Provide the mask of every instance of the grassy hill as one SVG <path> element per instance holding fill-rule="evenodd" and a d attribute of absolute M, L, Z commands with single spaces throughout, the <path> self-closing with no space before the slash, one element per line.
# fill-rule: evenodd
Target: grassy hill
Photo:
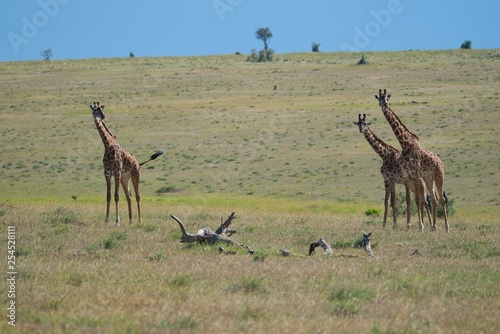
<path fill-rule="evenodd" d="M 218 331 L 223 332 L 296 331 L 381 333 L 386 332 L 496 332 L 500 327 L 497 317 L 499 275 L 500 154 L 497 131 L 500 126 L 500 50 L 453 50 L 364 53 L 368 65 L 356 65 L 361 53 L 306 53 L 277 55 L 275 63 L 248 63 L 244 55 L 185 57 L 97 59 L 0 63 L 0 225 L 17 227 L 19 329 L 25 332 L 111 332 Z M 437 233 L 405 231 L 401 217 L 399 230 L 381 229 L 381 216 L 365 216 L 367 208 L 383 209 L 384 184 L 379 171 L 382 162 L 353 124 L 363 112 L 377 135 L 395 147 L 399 146 L 375 99 L 379 87 L 392 93 L 391 106 L 411 131 L 418 134 L 424 146 L 439 155 L 445 166 L 445 188 L 458 213 L 450 219 L 451 233 L 446 236 L 440 220 Z M 120 230 L 104 226 L 105 184 L 102 168 L 103 147 L 88 107 L 94 100 L 105 104 L 106 123 L 123 147 L 143 162 L 159 148 L 167 153 L 142 167 L 143 224 L 126 225 L 126 203 L 122 194 Z M 226 256 L 218 254 L 216 247 L 179 245 L 180 231 L 168 214 L 178 215 L 192 233 L 206 225 L 216 228 L 221 217 L 237 211 L 236 239 L 257 249 L 258 260 L 246 255 Z M 286 248 L 301 256 L 321 235 L 334 247 L 334 256 L 280 258 L 278 248 Z M 370 258 L 354 246 L 363 229 L 373 232 L 375 258 Z M 409 255 L 417 248 L 421 256 Z M 9 328 L 2 322 L 2 333 Z"/>
<path fill-rule="evenodd" d="M 312 53 L 280 55 L 274 63 L 246 63 L 244 55 L 167 58 L 100 59 L 3 63 L 0 70 L 0 87 L 5 97 L 0 101 L 2 162 L 0 169 L 2 198 L 26 200 L 39 197 L 68 200 L 73 195 L 102 200 L 105 190 L 102 166 L 103 148 L 87 105 L 96 100 L 106 105 L 107 124 L 122 146 L 142 161 L 159 148 L 166 149 L 166 156 L 142 168 L 142 197 L 156 197 L 155 191 L 162 189 L 176 190 L 174 196 L 217 194 L 358 203 L 381 203 L 383 184 L 379 171 L 380 161 L 353 124 L 359 113 L 367 113 L 373 129 L 380 137 L 395 146 L 399 147 L 373 96 L 381 88 L 387 88 L 392 95 L 392 106 L 409 129 L 419 135 L 424 146 L 439 155 L 445 165 L 447 191 L 459 207 L 484 207 L 488 211 L 498 211 L 500 196 L 499 156 L 496 140 L 500 62 L 498 50 L 455 50 L 451 51 L 415 51 L 365 54 L 369 65 L 355 66 L 360 54 L 346 53 Z"/>

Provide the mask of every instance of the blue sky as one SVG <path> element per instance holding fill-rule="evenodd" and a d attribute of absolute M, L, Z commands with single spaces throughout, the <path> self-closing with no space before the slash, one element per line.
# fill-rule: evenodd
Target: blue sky
<path fill-rule="evenodd" d="M 258 50 L 263 48 L 263 43 L 255 38 L 255 30 L 259 27 L 269 27 L 274 35 L 269 46 L 277 53 L 309 52 L 313 41 L 321 44 L 320 51 L 374 51 L 448 49 L 458 48 L 465 39 L 471 40 L 473 49 L 500 48 L 500 0 L 469 1 L 452 0 L 371 0 L 362 1 L 312 0 L 308 1 L 282 0 L 143 0 L 139 1 L 75 0 L 3 0 L 0 13 L 0 61 L 40 60 L 40 51 L 51 48 L 54 59 L 67 59 L 113 57 L 128 57 L 131 51 L 138 57 L 228 54 L 237 52 L 248 53 L 254 48 Z"/>

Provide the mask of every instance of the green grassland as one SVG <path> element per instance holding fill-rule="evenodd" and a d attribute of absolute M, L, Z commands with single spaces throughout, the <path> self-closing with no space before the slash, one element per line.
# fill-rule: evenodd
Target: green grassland
<path fill-rule="evenodd" d="M 118 333 L 209 332 L 327 332 L 392 333 L 499 332 L 499 277 L 500 151 L 497 145 L 500 107 L 500 50 L 449 50 L 364 53 L 368 65 L 357 66 L 361 53 L 307 53 L 278 55 L 273 63 L 248 63 L 245 55 L 190 57 L 98 59 L 0 63 L 0 224 L 4 227 L 16 225 L 17 257 L 17 328 L 19 332 L 114 332 Z M 446 234 L 441 219 L 436 233 L 405 228 L 401 217 L 398 229 L 381 229 L 381 216 L 365 216 L 366 209 L 383 209 L 384 186 L 379 170 L 381 161 L 352 123 L 364 112 L 374 132 L 393 146 L 399 146 L 373 95 L 381 88 L 388 88 L 393 109 L 410 130 L 418 134 L 424 146 L 439 155 L 445 166 L 445 189 L 457 212 L 450 219 L 451 234 Z M 121 201 L 122 227 L 104 226 L 105 186 L 102 168 L 103 147 L 88 107 L 94 100 L 106 105 L 106 123 L 123 147 L 143 162 L 159 148 L 167 153 L 142 167 L 141 184 L 143 222 L 128 226 L 124 196 Z M 218 254 L 217 247 L 179 244 L 180 232 L 170 213 L 179 217 L 191 233 L 206 225 L 216 228 L 221 218 L 236 210 L 235 239 L 256 249 L 256 257 L 236 248 L 233 256 Z M 308 245 L 322 236 L 333 246 L 334 256 L 306 256 Z M 355 245 L 363 230 L 371 232 L 375 257 L 369 257 Z M 285 258 L 278 254 L 283 247 L 298 255 Z M 2 333 L 10 329 L 5 321 L 0 324 Z M 2 310 L 9 302 L 4 293 Z"/>

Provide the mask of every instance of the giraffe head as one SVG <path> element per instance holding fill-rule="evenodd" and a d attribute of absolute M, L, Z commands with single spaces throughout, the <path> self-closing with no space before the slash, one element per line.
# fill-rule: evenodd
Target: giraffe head
<path fill-rule="evenodd" d="M 104 116 L 103 110 L 105 106 L 100 104 L 99 102 L 94 102 L 93 105 L 90 105 L 90 109 L 92 110 L 92 114 L 94 118 L 98 118 L 102 120 L 105 119 L 105 114 Z"/>
<path fill-rule="evenodd" d="M 387 105 L 391 96 L 389 93 L 388 95 L 386 89 L 383 90 L 383 93 L 381 88 L 380 90 L 379 88 L 379 95 L 375 95 L 375 97 L 379 102 L 379 106 L 380 104 L 381 108 L 385 108 Z"/>
<path fill-rule="evenodd" d="M 358 122 L 352 122 L 356 125 L 358 125 L 360 134 L 361 133 L 363 133 L 363 129 L 367 126 L 372 124 L 371 123 L 367 123 L 366 120 L 366 114 L 363 114 L 363 118 L 361 118 L 361 114 L 358 114 Z"/>

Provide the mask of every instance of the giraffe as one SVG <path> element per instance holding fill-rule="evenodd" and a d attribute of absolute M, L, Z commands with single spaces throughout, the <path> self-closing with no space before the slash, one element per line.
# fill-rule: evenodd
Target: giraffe
<path fill-rule="evenodd" d="M 385 189 L 384 210 L 383 227 L 385 227 L 388 213 L 388 205 L 390 200 L 393 218 L 393 228 L 396 228 L 397 224 L 396 214 L 395 191 L 396 184 L 402 184 L 411 188 L 408 190 L 415 192 L 415 188 L 413 182 L 407 183 L 398 162 L 401 154 L 396 148 L 386 143 L 373 132 L 369 126 L 371 123 L 366 123 L 366 114 L 364 114 L 362 119 L 360 113 L 358 116 L 358 122 L 352 122 L 359 127 L 359 131 L 363 134 L 366 140 L 383 161 L 380 171 L 384 180 Z M 425 208 L 430 222 L 430 214 L 428 204 L 424 201 Z M 424 180 L 420 179 L 421 185 Z"/>
<path fill-rule="evenodd" d="M 129 224 L 133 223 L 131 203 L 131 199 L 130 180 L 134 188 L 138 211 L 138 216 L 139 222 L 141 222 L 140 197 L 139 183 L 140 179 L 140 166 L 147 162 L 155 159 L 165 152 L 159 151 L 152 155 L 150 159 L 140 164 L 133 155 L 122 149 L 115 137 L 109 130 L 104 122 L 105 116 L 103 112 L 105 106 L 96 101 L 94 104 L 90 106 L 96 127 L 104 145 L 105 150 L 103 158 L 104 172 L 107 188 L 107 205 L 105 223 L 109 223 L 109 219 L 111 196 L 111 179 L 114 178 L 115 184 L 115 190 L 114 195 L 116 211 L 116 226 L 120 226 L 119 209 L 119 188 L 121 183 L 127 199 L 129 218 Z"/>
<path fill-rule="evenodd" d="M 446 232 L 449 233 L 449 226 L 447 218 L 446 209 L 447 198 L 444 189 L 444 165 L 437 155 L 421 146 L 418 136 L 409 131 L 392 109 L 388 103 L 390 96 L 384 88 L 383 94 L 380 89 L 379 94 L 374 96 L 378 101 L 384 115 L 401 145 L 402 149 L 401 157 L 398 161 L 404 173 L 408 175 L 408 180 L 413 181 L 422 178 L 427 188 L 431 194 L 432 208 L 433 214 L 431 230 L 436 230 L 437 210 L 437 205 L 438 199 L 442 206 Z M 418 198 L 417 202 L 422 200 L 424 196 L 424 191 L 420 182 L 415 183 L 416 192 L 421 194 Z M 409 224 L 409 208 L 407 208 L 407 224 Z M 407 205 L 409 202 L 409 195 L 407 191 Z M 434 189 L 435 187 L 437 191 L 437 195 Z M 419 212 L 419 219 L 421 218 Z"/>

